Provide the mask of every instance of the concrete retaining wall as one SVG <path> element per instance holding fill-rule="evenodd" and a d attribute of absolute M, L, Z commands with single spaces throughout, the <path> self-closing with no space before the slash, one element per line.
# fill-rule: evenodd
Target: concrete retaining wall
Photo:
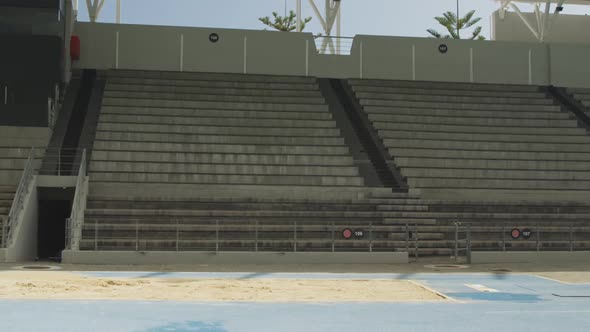
<path fill-rule="evenodd" d="M 148 252 L 114 251 L 75 251 L 67 250 L 62 252 L 63 263 L 78 264 L 89 264 L 98 265 L 102 264 L 119 265 L 180 264 L 259 264 L 385 264 L 408 264 L 408 253 L 307 253 L 237 252 L 164 252 L 160 251 Z"/>
<path fill-rule="evenodd" d="M 590 251 L 570 252 L 557 252 L 548 251 L 544 252 L 472 252 L 472 263 L 475 264 L 498 263 L 544 263 L 567 262 L 588 262 L 590 259 Z"/>
<path fill-rule="evenodd" d="M 542 44 L 531 42 L 450 40 L 359 35 L 354 38 L 350 55 L 324 55 L 318 53 L 313 36 L 307 33 L 286 33 L 265 31 L 107 24 L 78 22 L 74 31 L 82 39 L 81 58 L 74 66 L 79 68 L 238 73 L 321 77 L 330 78 L 371 78 L 378 79 L 539 85 L 556 84 L 573 87 L 590 87 L 590 76 L 583 71 L 590 45 L 571 46 L 566 44 Z M 211 34 L 217 34 L 218 42 L 210 42 Z M 445 53 L 440 52 L 439 47 L 443 42 L 447 49 Z"/>

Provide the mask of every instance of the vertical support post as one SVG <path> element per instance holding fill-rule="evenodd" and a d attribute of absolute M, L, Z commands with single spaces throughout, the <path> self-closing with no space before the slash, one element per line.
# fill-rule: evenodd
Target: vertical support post
<path fill-rule="evenodd" d="M 296 0 L 296 15 L 297 23 L 296 21 L 297 26 L 296 31 L 298 32 L 302 32 L 302 18 L 301 20 L 302 15 L 301 0 Z"/>
<path fill-rule="evenodd" d="M 258 230 L 259 232 L 258 227 L 258 220 L 256 220 L 255 223 L 255 252 L 258 252 L 258 237 L 259 239 Z"/>
<path fill-rule="evenodd" d="M 474 81 L 474 53 L 473 48 L 470 48 L 470 82 L 473 83 Z"/>
<path fill-rule="evenodd" d="M 8 88 L 6 85 L 4 88 L 4 104 L 7 105 L 8 97 Z"/>
<path fill-rule="evenodd" d="M 116 23 L 119 24 L 121 23 L 121 0 L 117 0 L 116 3 Z"/>
<path fill-rule="evenodd" d="M 412 45 L 412 80 L 416 81 L 416 45 Z"/>
<path fill-rule="evenodd" d="M 342 28 L 341 17 L 342 17 L 341 13 L 342 9 L 342 5 L 337 4 L 336 25 L 337 49 L 337 53 L 340 54 L 342 53 L 342 37 L 341 39 L 342 33 L 341 35 Z"/>
<path fill-rule="evenodd" d="M 56 175 L 61 176 L 61 149 L 59 149 L 57 150 L 58 164 L 58 174 Z"/>
<path fill-rule="evenodd" d="M 120 37 L 120 33 L 118 30 L 116 33 L 116 37 L 115 54 L 115 69 L 119 69 L 119 53 Z"/>
<path fill-rule="evenodd" d="M 308 77 L 309 75 L 309 40 L 306 40 L 306 44 L 305 59 L 305 76 Z"/>
<path fill-rule="evenodd" d="M 180 34 L 180 72 L 183 72 L 184 70 L 184 34 Z"/>
<path fill-rule="evenodd" d="M 529 49 L 529 85 L 533 85 L 533 50 Z"/>
<path fill-rule="evenodd" d="M 363 63 L 364 62 L 363 55 L 363 43 L 361 40 L 360 45 L 360 79 L 363 79 L 364 74 L 363 71 L 364 68 Z"/>
<path fill-rule="evenodd" d="M 335 223 L 336 222 L 332 221 L 331 233 L 332 241 L 332 245 L 331 243 L 332 248 L 332 252 L 335 252 Z"/>
<path fill-rule="evenodd" d="M 243 60 L 243 73 L 246 74 L 247 74 L 247 62 L 248 58 L 247 45 L 247 36 L 245 36 L 244 39 L 244 43 Z"/>
<path fill-rule="evenodd" d="M 294 227 L 293 248 L 293 252 L 297 252 L 297 221 L 294 221 Z"/>
<path fill-rule="evenodd" d="M 135 240 L 136 246 L 135 251 L 138 251 L 139 247 L 139 223 L 136 219 L 135 226 Z"/>
<path fill-rule="evenodd" d="M 216 255 L 219 251 L 219 222 L 220 221 L 216 220 L 216 230 L 215 251 Z"/>

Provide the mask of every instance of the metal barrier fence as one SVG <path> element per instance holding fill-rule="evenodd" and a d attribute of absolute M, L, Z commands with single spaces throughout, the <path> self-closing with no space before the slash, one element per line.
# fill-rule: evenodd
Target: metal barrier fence
<path fill-rule="evenodd" d="M 340 37 L 326 36 L 321 35 L 317 36 L 314 36 L 315 43 L 319 54 L 345 55 L 350 55 L 352 51 L 352 47 L 354 39 L 353 37 Z"/>
<path fill-rule="evenodd" d="M 66 240 L 65 249 L 78 249 L 79 240 L 81 235 L 81 228 L 84 222 L 84 212 L 86 204 L 86 177 L 87 173 L 86 160 L 86 150 L 84 149 L 81 156 L 77 173 L 77 179 L 75 193 L 72 205 L 72 208 L 70 218 L 66 219 L 66 230 L 65 242 Z"/>
<path fill-rule="evenodd" d="M 1 244 L 3 248 L 9 247 L 13 240 L 12 234 L 18 220 L 19 215 L 24 206 L 24 200 L 28 192 L 29 187 L 34 175 L 35 148 L 32 148 L 27 159 L 26 165 L 17 188 L 10 211 L 6 219 L 3 223 L 2 232 L 2 240 Z"/>
<path fill-rule="evenodd" d="M 65 149 L 46 149 L 43 158 L 43 163 L 39 171 L 40 176 L 41 175 L 70 176 L 77 176 L 81 166 L 81 158 L 77 157 L 83 153 L 83 149 L 74 149 L 76 148 L 69 149 Z"/>

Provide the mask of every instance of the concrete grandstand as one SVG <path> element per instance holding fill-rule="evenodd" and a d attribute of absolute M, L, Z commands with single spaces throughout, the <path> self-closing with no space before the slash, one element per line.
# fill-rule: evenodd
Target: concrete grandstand
<path fill-rule="evenodd" d="M 356 35 L 348 52 L 327 54 L 311 34 L 242 30 L 76 22 L 72 1 L 32 1 L 25 7 L 7 1 L 6 7 L 21 18 L 37 13 L 27 24 L 4 23 L 14 31 L 0 37 L 10 52 L 1 54 L 0 175 L 0 221 L 2 225 L 0 260 L 10 262 L 57 258 L 69 263 L 120 264 L 193 263 L 223 261 L 280 263 L 337 262 L 403 263 L 425 256 L 472 262 L 504 260 L 588 259 L 590 249 L 590 74 L 587 63 L 590 53 L 589 45 L 527 40 L 474 41 Z M 516 20 L 503 7 L 496 15 L 498 38 Z M 51 16 L 57 11 L 63 19 L 53 23 Z M 499 20 L 507 14 L 505 27 Z M 48 54 L 38 61 L 37 54 Z"/>

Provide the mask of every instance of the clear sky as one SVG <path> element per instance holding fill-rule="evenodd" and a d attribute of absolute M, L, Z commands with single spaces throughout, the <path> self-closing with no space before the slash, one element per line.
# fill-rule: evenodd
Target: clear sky
<path fill-rule="evenodd" d="M 272 11 L 284 12 L 285 0 L 122 0 L 122 23 L 139 24 L 250 29 L 263 29 L 264 27 L 257 19 L 262 16 L 270 16 Z M 352 36 L 360 34 L 406 36 L 427 37 L 426 28 L 434 28 L 442 32 L 439 25 L 433 18 L 446 11 L 456 11 L 456 0 L 342 0 L 343 36 Z M 483 33 L 489 40 L 490 34 L 490 15 L 500 6 L 494 0 L 459 0 L 462 13 L 475 9 L 476 15 L 482 18 Z M 99 22 L 115 22 L 115 0 L 106 0 Z M 563 14 L 590 14 L 590 7 L 566 5 Z M 316 17 L 305 30 L 315 34 L 323 32 Z M 80 8 L 79 20 L 88 21 L 85 0 L 79 0 Z M 303 17 L 314 16 L 307 0 L 303 0 Z M 296 0 L 286 0 L 289 9 L 295 9 Z M 324 0 L 316 0 L 320 11 L 323 6 Z M 521 5 L 522 10 L 530 11 L 530 5 Z"/>

